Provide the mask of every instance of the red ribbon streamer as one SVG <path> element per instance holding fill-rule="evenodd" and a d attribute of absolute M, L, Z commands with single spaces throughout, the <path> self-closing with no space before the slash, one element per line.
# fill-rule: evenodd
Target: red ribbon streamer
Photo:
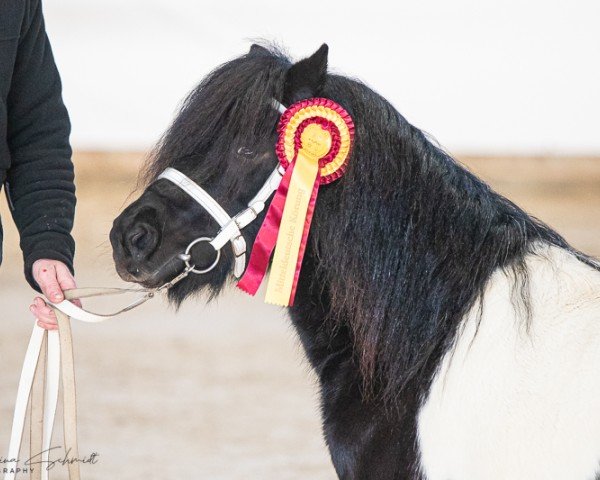
<path fill-rule="evenodd" d="M 243 276 L 238 283 L 237 287 L 251 295 L 255 295 L 266 273 L 270 259 L 276 243 L 280 224 L 294 165 L 293 163 L 287 169 L 276 192 L 255 240 L 251 253 L 247 268 Z"/>

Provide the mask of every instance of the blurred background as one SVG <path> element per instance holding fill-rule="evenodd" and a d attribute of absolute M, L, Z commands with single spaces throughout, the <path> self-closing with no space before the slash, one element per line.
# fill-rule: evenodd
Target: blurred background
<path fill-rule="evenodd" d="M 76 267 L 80 286 L 122 284 L 114 273 L 107 236 L 113 219 L 134 196 L 135 177 L 143 158 L 173 118 L 183 97 L 213 67 L 247 51 L 253 39 L 272 41 L 287 49 L 295 59 L 311 54 L 323 42 L 330 44 L 330 70 L 360 78 L 392 102 L 409 121 L 431 134 L 451 153 L 498 190 L 558 230 L 577 247 L 590 254 L 600 255 L 600 50 L 600 4 L 595 0 L 564 2 L 543 0 L 493 2 L 476 0 L 401 2 L 373 1 L 355 6 L 348 2 L 221 1 L 208 3 L 188 0 L 44 0 L 47 28 L 63 81 L 64 96 L 73 124 L 72 139 L 78 191 L 78 209 L 74 233 L 77 243 Z M 202 298 L 191 301 L 176 313 L 160 298 L 121 318 L 98 325 L 74 325 L 81 445 L 81 453 L 99 452 L 99 464 L 83 468 L 84 479 L 198 478 L 335 479 L 320 432 L 316 386 L 284 312 L 230 289 L 208 307 Z M 0 450 L 8 444 L 9 426 L 19 372 L 32 322 L 28 309 L 32 295 L 23 278 L 18 239 L 3 200 L 1 210 L 6 232 L 0 286 L 4 309 L 4 330 L 0 337 L 1 380 L 0 385 Z M 66 470 L 60 468 L 54 478 L 66 478 Z M 108 309 L 112 302 L 102 301 L 96 307 Z M 55 444 L 63 438 L 59 427 Z"/>

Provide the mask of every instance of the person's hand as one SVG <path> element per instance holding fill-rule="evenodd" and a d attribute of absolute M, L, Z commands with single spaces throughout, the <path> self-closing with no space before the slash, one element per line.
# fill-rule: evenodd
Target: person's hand
<path fill-rule="evenodd" d="M 76 288 L 76 283 L 74 278 L 65 264 L 59 261 L 44 259 L 40 259 L 35 261 L 32 267 L 32 273 L 33 277 L 48 300 L 54 303 L 64 300 L 63 290 L 67 289 Z M 36 318 L 39 326 L 48 330 L 54 330 L 58 328 L 57 320 L 53 311 L 45 302 L 41 297 L 37 296 L 30 307 L 30 310 Z M 81 307 L 81 304 L 77 299 L 72 302 Z"/>

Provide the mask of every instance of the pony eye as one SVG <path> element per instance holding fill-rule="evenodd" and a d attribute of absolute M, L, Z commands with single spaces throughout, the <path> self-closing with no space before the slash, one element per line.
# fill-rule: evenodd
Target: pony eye
<path fill-rule="evenodd" d="M 242 155 L 246 157 L 253 157 L 255 154 L 253 150 L 247 147 L 241 147 L 237 150 L 237 154 L 240 155 Z"/>

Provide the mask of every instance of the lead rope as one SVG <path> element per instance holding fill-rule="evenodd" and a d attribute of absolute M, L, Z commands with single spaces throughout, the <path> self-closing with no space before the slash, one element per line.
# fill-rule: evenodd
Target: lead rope
<path fill-rule="evenodd" d="M 84 288 L 64 290 L 65 300 L 55 304 L 48 302 L 55 312 L 58 323 L 58 331 L 47 331 L 35 324 L 27 349 L 18 388 L 7 460 L 3 466 L 6 470 L 4 480 L 14 480 L 17 474 L 24 469 L 30 470 L 30 480 L 48 480 L 48 462 L 59 390 L 62 382 L 64 453 L 70 459 L 78 459 L 76 398 L 71 318 L 81 321 L 95 323 L 103 321 L 135 308 L 154 296 L 156 292 L 169 288 L 187 274 L 186 272 L 157 290 L 113 288 Z M 119 311 L 109 314 L 101 314 L 90 312 L 73 304 L 70 300 L 102 296 L 132 293 L 142 294 L 139 298 Z M 28 403 L 30 419 L 30 452 L 31 466 L 18 464 Z M 67 462 L 70 480 L 80 480 L 79 461 Z"/>

